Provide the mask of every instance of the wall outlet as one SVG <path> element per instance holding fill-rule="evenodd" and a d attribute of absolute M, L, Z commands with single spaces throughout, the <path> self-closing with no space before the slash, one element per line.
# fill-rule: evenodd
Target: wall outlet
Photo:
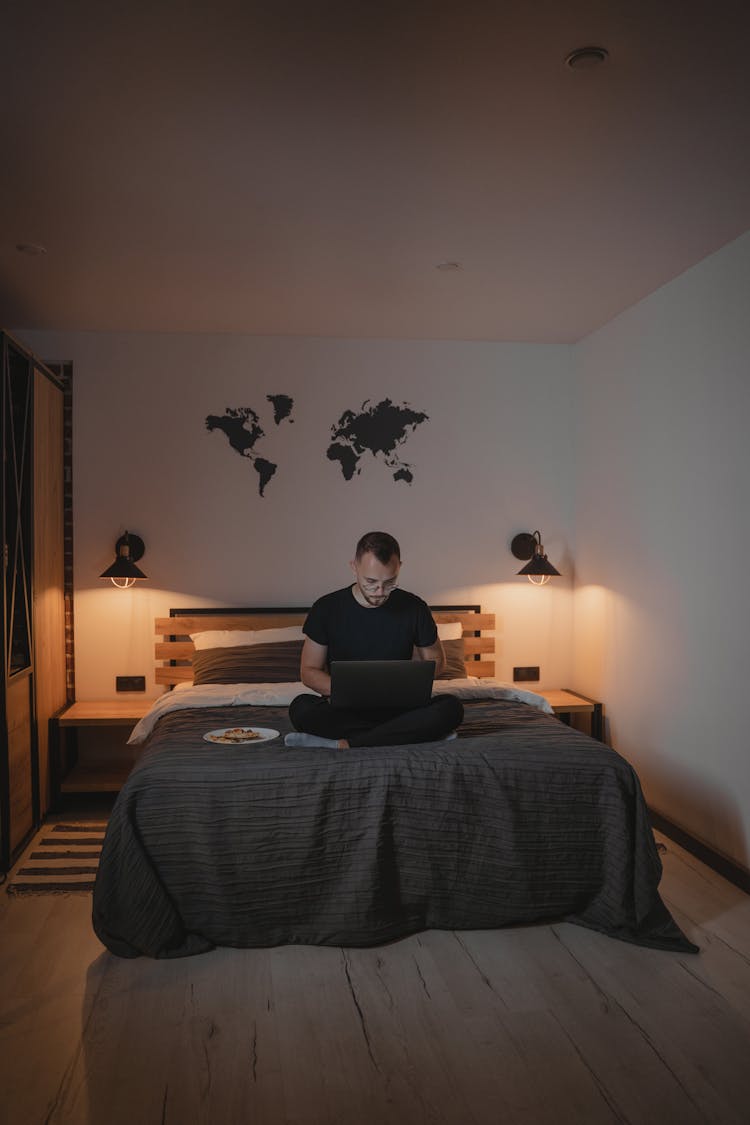
<path fill-rule="evenodd" d="M 513 672 L 513 678 L 514 682 L 527 682 L 540 680 L 540 670 L 539 666 L 526 666 L 524 667 L 514 667 Z"/>
<path fill-rule="evenodd" d="M 145 691 L 145 676 L 116 676 L 116 692 L 134 692 Z"/>

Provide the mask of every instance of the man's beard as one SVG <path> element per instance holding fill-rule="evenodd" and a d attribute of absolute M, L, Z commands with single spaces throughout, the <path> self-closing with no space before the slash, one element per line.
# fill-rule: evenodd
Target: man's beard
<path fill-rule="evenodd" d="M 380 596 L 376 596 L 368 595 L 365 591 L 361 590 L 363 596 L 368 604 L 372 606 L 378 606 L 387 601 L 390 595 L 390 592 Z"/>

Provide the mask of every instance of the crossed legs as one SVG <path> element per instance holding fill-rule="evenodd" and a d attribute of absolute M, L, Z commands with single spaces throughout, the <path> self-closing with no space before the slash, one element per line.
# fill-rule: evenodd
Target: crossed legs
<path fill-rule="evenodd" d="M 332 741 L 346 740 L 351 747 L 390 746 L 441 740 L 458 727 L 463 719 L 463 704 L 454 696 L 446 694 L 434 696 L 426 706 L 406 711 L 395 709 L 357 710 L 332 707 L 328 700 L 315 695 L 301 694 L 292 701 L 289 708 L 290 720 L 297 731 Z"/>

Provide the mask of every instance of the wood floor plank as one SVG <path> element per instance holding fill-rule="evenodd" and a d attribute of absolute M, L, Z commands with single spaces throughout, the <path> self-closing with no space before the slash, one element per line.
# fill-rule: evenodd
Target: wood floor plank
<path fill-rule="evenodd" d="M 682 911 L 693 923 L 714 934 L 750 961 L 750 897 L 683 849 L 669 840 L 662 858 L 665 874 L 662 889 L 672 901 L 677 901 Z"/>
<path fill-rule="evenodd" d="M 513 949 L 526 930 L 452 933 L 430 932 L 422 937 L 461 1014 L 462 1025 L 484 1056 L 482 1060 L 486 1082 L 491 1082 L 488 1098 L 503 1111 L 501 1120 L 538 1122 L 553 1125 L 578 1125 L 583 1122 L 607 1125 L 620 1120 L 598 1086 L 588 1067 L 584 1066 L 544 998 L 542 989 L 529 975 L 524 986 Z M 471 947 L 486 940 L 494 944 L 497 956 L 490 976 L 479 952 Z"/>
<path fill-rule="evenodd" d="M 429 931 L 412 938 L 408 958 L 395 959 L 389 969 L 390 989 L 401 993 L 410 982 L 408 1002 L 429 1025 L 431 1037 L 439 1049 L 440 1065 L 448 1072 L 474 1120 L 484 1125 L 523 1116 L 544 1125 L 530 1074 L 517 1044 L 507 1028 L 498 1009 L 502 1005 L 497 996 L 490 995 L 483 989 L 479 1006 L 466 1005 L 464 990 L 456 986 L 461 974 L 455 963 L 463 960 L 456 944 L 456 935 L 449 932 Z M 475 1019 L 479 1010 L 482 1016 L 481 1020 Z"/>
<path fill-rule="evenodd" d="M 660 1081 L 657 1073 L 644 1079 L 643 1088 L 653 1107 L 657 1089 L 665 1089 L 667 1072 L 682 1092 L 684 1104 L 681 1120 L 717 1121 L 724 1125 L 740 1125 L 747 1120 L 747 1107 L 750 1102 L 750 1070 L 746 1065 L 750 1054 L 750 1027 L 726 999 L 683 970 L 683 954 L 661 952 L 656 963 L 646 955 L 650 952 L 631 945 L 617 955 L 600 936 L 573 926 L 565 928 L 563 943 L 590 975 L 596 987 L 605 993 L 637 1031 L 655 1058 L 661 1061 L 664 1072 Z M 655 1112 L 655 1120 L 672 1120 Z M 679 1103 L 670 1098 L 669 1105 Z"/>
<path fill-rule="evenodd" d="M 3 985 L 0 995 L 0 1088 L 14 1110 L 13 1121 L 46 1121 L 79 1054 L 87 991 L 87 964 L 98 956 L 102 949 L 90 925 L 91 896 L 66 895 L 45 897 L 13 898 L 1 921 Z"/>
<path fill-rule="evenodd" d="M 34 961 L 36 957 L 37 942 L 42 938 L 54 903 L 51 897 L 35 896 L 31 899 L 22 901 L 6 895 L 0 895 L 4 909 L 0 917 L 0 997 L 7 997 L 10 993 L 18 991 L 18 981 L 27 964 Z"/>
<path fill-rule="evenodd" d="M 311 1105 L 316 1116 L 321 1111 L 323 1120 L 334 1122 L 356 1121 L 368 1125 L 389 1119 L 390 1105 L 368 1035 L 368 1028 L 351 986 L 345 952 L 336 948 L 299 947 L 291 957 L 286 950 L 275 950 L 273 972 L 281 1050 L 286 1062 L 284 1069 L 285 1098 L 288 1120 L 306 1121 L 310 1119 Z M 315 1042 L 315 1059 L 313 1068 L 300 1063 L 294 1054 L 311 1053 L 305 1041 L 311 1039 Z"/>
<path fill-rule="evenodd" d="M 144 960 L 121 961 L 105 953 L 90 965 L 78 1053 L 63 1083 L 49 1119 L 50 1125 L 91 1125 L 100 1119 L 116 1125 L 129 1121 L 161 1121 L 167 1060 L 180 1030 L 175 1014 L 182 989 L 174 987 L 182 966 L 177 963 L 162 964 Z M 190 1081 L 190 1073 L 187 1069 L 183 1080 Z"/>
<path fill-rule="evenodd" d="M 498 1121 L 532 1121 L 541 1125 L 573 1125 L 584 1120 L 601 1125 L 610 1125 L 615 1119 L 601 1100 L 588 1075 L 576 1067 L 577 1061 L 555 1025 L 537 1003 L 513 1011 L 501 990 L 481 970 L 465 944 L 465 934 L 431 931 L 419 937 L 420 974 L 431 997 L 436 1001 L 433 1017 L 439 1024 L 452 1008 L 457 1013 L 451 1021 L 452 1034 L 446 1048 L 445 1065 L 456 1071 L 456 1079 L 477 1120 L 486 1125 L 494 1125 Z M 554 1068 L 559 1059 L 556 1078 L 561 1081 L 566 1097 L 546 1098 L 547 1081 L 538 1081 L 550 1061 Z M 507 934 L 496 931 L 494 935 L 501 945 Z M 442 988 L 450 998 L 448 1002 L 441 993 Z"/>
<path fill-rule="evenodd" d="M 467 1125 L 477 1125 L 476 1118 L 469 1108 L 452 1071 L 446 1064 L 446 1055 L 452 1040 L 444 1031 L 450 1024 L 448 1012 L 440 1033 L 436 1035 L 434 1019 L 427 1006 L 422 985 L 414 968 L 410 955 L 414 940 L 410 938 L 377 949 L 349 950 L 344 953 L 348 977 L 351 981 L 353 993 L 366 1025 L 373 1058 L 381 1074 L 395 1120 L 422 1122 L 432 1125 L 445 1125 L 463 1118 Z"/>
<path fill-rule="evenodd" d="M 242 1122 L 249 1109 L 261 1120 L 280 1095 L 280 1071 L 273 1052 L 273 1019 L 269 1016 L 267 958 L 265 951 L 218 950 L 205 956 L 169 962 L 144 959 L 123 961 L 107 956 L 106 973 L 92 1001 L 92 1015 L 84 1031 L 82 1056 L 55 1117 L 55 1125 L 104 1121 L 109 1125 L 137 1122 L 188 1121 L 200 1124 Z"/>
<path fill-rule="evenodd" d="M 731 1005 L 739 1018 L 750 1025 L 750 960 L 709 930 L 693 924 L 675 903 L 671 903 L 670 908 L 676 920 L 683 930 L 700 948 L 700 957 L 679 957 L 679 963 L 685 972 L 710 990 L 719 995 Z"/>
<path fill-rule="evenodd" d="M 278 1050 L 268 950 L 217 950 L 206 956 L 184 961 L 184 1008 L 181 1019 L 182 1034 L 175 1039 L 176 1047 L 168 1061 L 169 1089 L 165 1097 L 166 1119 L 170 1121 L 190 1120 L 198 1125 L 210 1125 L 271 1118 L 283 1101 L 282 1075 Z M 185 1069 L 190 1068 L 191 1081 L 184 1082 Z"/>
<path fill-rule="evenodd" d="M 67 1074 L 74 1063 L 80 1046 L 79 1027 L 81 1008 L 80 998 L 73 995 L 56 995 L 47 999 L 35 998 L 22 1004 L 17 1000 L 15 1006 L 10 1008 L 3 1005 L 0 1030 L 0 1080 L 3 1101 L 7 1107 L 8 1122 L 46 1122 L 56 1101 Z"/>
<path fill-rule="evenodd" d="M 599 943 L 610 947 L 615 944 L 611 939 L 574 926 L 559 926 L 513 931 L 513 957 L 535 980 L 545 995 L 549 1011 L 618 1120 L 654 1120 L 663 1125 L 698 1125 L 703 1120 L 679 1081 L 637 1023 L 610 992 L 604 988 L 589 970 L 586 962 L 571 952 L 568 940 L 572 932 L 574 947 L 579 929 L 595 949 Z M 502 968 L 491 932 L 473 932 L 466 935 L 467 944 L 484 972 L 492 981 Z M 643 956 L 643 972 L 647 974 L 646 963 L 657 955 L 655 951 L 638 949 Z M 639 1082 L 632 1081 L 635 1074 L 639 1074 Z M 558 930 L 566 936 L 560 941 Z"/>

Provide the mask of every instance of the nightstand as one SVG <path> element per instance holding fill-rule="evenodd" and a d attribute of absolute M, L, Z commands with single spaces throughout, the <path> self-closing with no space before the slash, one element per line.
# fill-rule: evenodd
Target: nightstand
<path fill-rule="evenodd" d="M 102 759 L 95 762 L 78 761 L 77 732 L 79 728 L 105 728 L 120 727 L 131 728 L 148 712 L 153 700 L 133 700 L 79 701 L 71 704 L 50 720 L 49 740 L 53 806 L 57 803 L 62 794 L 118 792 L 132 768 L 132 761 Z"/>
<path fill-rule="evenodd" d="M 570 725 L 570 716 L 575 713 L 585 713 L 591 715 L 591 736 L 599 741 L 603 740 L 603 704 L 566 689 L 551 689 L 537 692 L 549 702 L 555 714 L 563 721 Z"/>

